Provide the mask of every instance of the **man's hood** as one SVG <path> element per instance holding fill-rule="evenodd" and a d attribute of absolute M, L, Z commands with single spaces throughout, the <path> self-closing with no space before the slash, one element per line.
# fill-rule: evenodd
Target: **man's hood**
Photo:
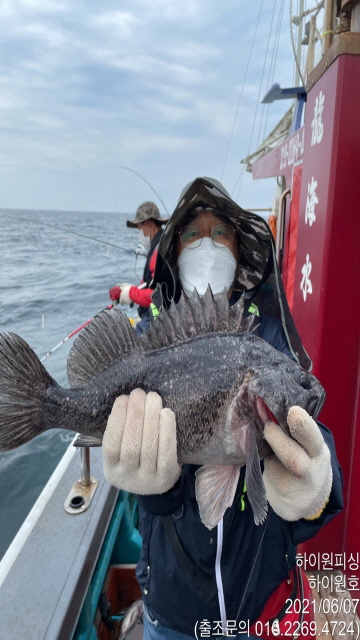
<path fill-rule="evenodd" d="M 240 240 L 240 258 L 239 262 L 241 269 L 239 280 L 242 289 L 248 290 L 258 286 L 263 279 L 271 252 L 272 237 L 268 226 L 264 219 L 250 212 L 244 210 L 232 200 L 225 188 L 216 180 L 209 178 L 197 178 L 183 189 L 178 203 L 164 231 L 159 248 L 160 255 L 170 264 L 174 267 L 177 234 L 183 225 L 182 221 L 189 211 L 198 206 L 208 207 L 216 210 L 224 216 L 228 218 L 230 223 L 237 229 Z"/>
<path fill-rule="evenodd" d="M 159 299 L 162 306 L 168 307 L 171 302 L 179 299 L 181 291 L 176 268 L 176 255 L 177 235 L 182 227 L 185 216 L 197 207 L 206 207 L 217 211 L 227 218 L 235 228 L 240 246 L 239 267 L 239 274 L 234 285 L 235 290 L 243 292 L 245 296 L 259 307 L 260 312 L 279 319 L 283 326 L 290 350 L 294 357 L 304 369 L 311 370 L 311 362 L 301 342 L 290 312 L 275 256 L 275 247 L 271 231 L 267 223 L 262 217 L 243 209 L 231 199 L 230 195 L 218 180 L 202 176 L 189 183 L 182 191 L 178 202 L 164 230 L 158 249 L 158 254 L 154 277 L 154 283 L 158 293 L 152 297 L 158 305 Z"/>

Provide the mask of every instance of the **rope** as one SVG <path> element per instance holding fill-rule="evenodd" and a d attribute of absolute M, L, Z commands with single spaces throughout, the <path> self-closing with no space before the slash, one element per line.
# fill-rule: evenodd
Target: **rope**
<path fill-rule="evenodd" d="M 240 173 L 232 191 L 231 196 L 232 197 L 237 185 L 240 179 L 241 181 L 245 170 L 245 163 L 244 163 L 241 169 Z M 239 189 L 240 191 L 240 188 Z"/>
<path fill-rule="evenodd" d="M 283 17 L 284 8 L 285 0 L 282 0 L 279 10 L 278 22 L 277 27 L 276 35 L 274 44 L 273 55 L 270 66 L 271 72 L 271 77 L 269 76 L 268 87 L 272 86 L 274 78 L 276 66 L 278 50 L 281 28 Z M 265 137 L 265 133 L 266 131 L 270 104 L 267 104 L 267 110 L 264 128 L 263 135 L 263 140 Z"/>
<path fill-rule="evenodd" d="M 273 9 L 270 26 L 269 33 L 266 50 L 265 54 L 265 58 L 263 70 L 263 74 L 264 74 L 265 66 L 267 60 L 267 56 L 270 42 L 270 40 L 272 33 L 272 29 L 275 12 L 277 1 L 278 0 L 275 0 L 274 4 L 273 5 Z M 262 110 L 259 128 L 258 127 L 259 133 L 256 145 L 258 148 L 261 137 L 261 132 L 264 114 L 265 106 L 267 105 L 263 104 L 262 106 Z M 261 84 L 262 86 L 262 82 L 263 76 L 262 74 Z"/>
<path fill-rule="evenodd" d="M 325 5 L 325 0 L 321 0 L 316 6 L 310 9 L 303 11 L 303 12 L 300 17 L 299 15 L 298 17 L 301 18 L 305 17 L 311 13 L 315 11 L 316 11 L 316 14 L 315 15 L 317 16 L 319 12 Z"/>
<path fill-rule="evenodd" d="M 296 65 L 300 78 L 302 82 L 303 86 L 305 86 L 305 82 L 303 77 L 298 59 L 294 41 L 293 33 L 292 20 L 293 20 L 292 9 L 293 0 L 289 0 L 289 5 L 290 28 L 291 42 L 294 56 Z"/>
<path fill-rule="evenodd" d="M 269 75 L 270 75 L 272 69 L 272 77 L 274 74 L 281 28 L 284 5 L 285 0 L 281 0 L 277 28 L 275 35 L 274 47 L 270 64 Z M 248 156 L 250 152 L 257 114 L 265 67 L 265 63 L 264 63 L 257 101 L 250 140 L 247 155 Z M 236 199 L 238 201 L 245 171 L 245 163 L 241 169 L 240 173 L 233 189 L 232 194 L 234 193 L 237 186 L 239 183 Z M 269 37 L 265 56 L 267 56 L 270 38 L 270 35 Z M 272 24 L 275 10 L 276 2 L 275 2 L 271 24 Z M 266 118 L 264 130 L 265 130 L 268 114 Z M 260 129 L 261 131 L 262 122 L 260 124 Z"/>
<path fill-rule="evenodd" d="M 237 193 L 236 200 L 237 202 L 239 199 L 240 193 L 242 185 L 244 173 L 245 173 L 245 163 L 244 165 L 244 169 L 241 176 Z"/>
<path fill-rule="evenodd" d="M 249 156 L 253 138 L 255 127 L 258 109 L 260 102 L 260 97 L 261 93 L 264 74 L 265 68 L 266 58 L 268 47 L 267 45 L 262 72 L 258 93 L 252 127 L 249 144 L 248 148 L 247 157 Z M 238 201 L 243 179 L 244 170 L 241 175 L 236 201 Z M 269 45 L 269 39 L 268 42 Z M 245 164 L 244 167 L 245 170 Z"/>
<path fill-rule="evenodd" d="M 305 9 L 302 13 L 295 17 L 294 18 L 292 14 L 293 4 L 293 0 L 290 0 L 289 5 L 290 22 L 291 42 L 293 50 L 296 65 L 299 75 L 304 86 L 305 86 L 304 76 L 301 71 L 301 59 L 299 62 L 295 46 L 293 34 L 293 20 L 295 20 L 295 24 L 299 27 L 301 20 L 312 13 L 314 13 L 315 20 L 316 19 L 321 10 L 324 9 L 325 4 L 325 0 L 320 0 L 313 8 Z M 320 40 L 322 36 L 319 31 L 315 22 L 315 30 Z M 310 43 L 309 41 L 308 45 L 309 47 Z M 311 43 L 314 45 L 316 43 Z M 315 53 L 315 46 L 314 51 Z"/>
<path fill-rule="evenodd" d="M 251 46 L 246 66 L 245 73 L 241 90 L 237 106 L 233 124 L 227 149 L 221 175 L 221 182 L 222 182 L 225 169 L 230 149 L 235 128 L 235 126 L 243 94 L 245 84 L 249 67 L 253 49 L 256 37 L 264 0 L 262 0 L 259 11 L 256 25 Z"/>

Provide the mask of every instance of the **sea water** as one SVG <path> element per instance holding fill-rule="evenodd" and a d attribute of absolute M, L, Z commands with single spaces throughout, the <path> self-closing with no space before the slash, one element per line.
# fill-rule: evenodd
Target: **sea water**
<path fill-rule="evenodd" d="M 126 228 L 126 219 L 134 219 L 134 214 L 46 211 L 0 210 L 0 244 L 1 248 L 0 287 L 0 332 L 11 331 L 23 337 L 41 358 L 64 338 L 111 303 L 108 292 L 111 287 L 120 282 L 139 284 L 142 275 L 145 259 L 134 255 L 138 240 L 138 230 Z M 45 432 L 26 444 L 11 452 L 0 454 L 0 559 L 8 547 L 73 437 L 73 433 L 56 429 Z M 75 337 L 67 341 L 43 361 L 46 368 L 60 385 L 67 386 L 66 360 Z M 74 234 L 81 233 L 123 247 L 118 249 Z M 123 310 L 131 317 L 136 317 L 136 309 L 125 306 Z M 61 230 L 47 226 L 43 223 L 59 226 Z"/>

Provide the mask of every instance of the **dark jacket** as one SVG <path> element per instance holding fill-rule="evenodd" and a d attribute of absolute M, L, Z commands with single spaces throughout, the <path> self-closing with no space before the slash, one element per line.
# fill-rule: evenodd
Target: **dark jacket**
<path fill-rule="evenodd" d="M 221 619 L 216 588 L 215 564 L 217 549 L 218 529 L 209 530 L 201 523 L 195 495 L 195 473 L 197 466 L 184 464 L 181 476 L 175 486 L 165 494 L 153 496 L 137 496 L 139 504 L 140 531 L 143 538 L 141 557 L 137 567 L 137 575 L 144 601 L 153 617 L 166 626 L 193 636 L 195 623 L 207 619 L 211 623 Z M 322 526 L 333 518 L 342 508 L 342 477 L 331 433 L 325 426 L 319 424 L 332 456 L 333 484 L 329 502 L 319 518 L 311 521 L 286 522 L 276 515 L 270 506 L 267 518 L 264 524 L 256 526 L 244 489 L 245 467 L 241 472 L 236 498 L 231 508 L 226 510 L 223 520 L 223 539 L 220 564 L 226 610 L 227 620 L 249 620 L 251 624 L 258 618 L 268 598 L 286 577 L 295 563 L 296 545 L 313 537 Z M 188 557 L 208 580 L 207 594 L 211 596 L 210 601 L 205 601 L 203 594 L 173 548 L 168 536 L 165 532 L 161 516 L 171 516 L 182 547 Z M 290 355 L 280 323 L 270 318 L 265 318 L 260 322 L 259 335 L 279 350 Z"/>
<path fill-rule="evenodd" d="M 152 240 L 148 254 L 146 260 L 143 273 L 143 277 L 142 282 L 147 282 L 148 286 L 152 279 L 152 275 L 150 269 L 150 264 L 151 258 L 154 252 L 157 248 L 159 244 L 163 231 L 161 228 L 155 235 Z M 145 317 L 149 316 L 149 307 L 138 306 L 138 313 L 141 319 Z"/>

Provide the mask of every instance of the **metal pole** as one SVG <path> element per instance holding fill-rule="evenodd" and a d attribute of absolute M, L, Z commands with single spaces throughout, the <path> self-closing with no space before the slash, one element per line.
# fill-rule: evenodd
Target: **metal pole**
<path fill-rule="evenodd" d="M 81 482 L 82 486 L 86 487 L 90 485 L 90 447 L 82 447 L 81 450 Z"/>
<path fill-rule="evenodd" d="M 352 8 L 351 19 L 351 31 L 356 32 L 360 32 L 360 3 L 358 3 Z"/>
<path fill-rule="evenodd" d="M 291 191 L 288 187 L 281 195 L 279 205 L 279 211 L 277 219 L 276 228 L 276 255 L 277 261 L 280 267 L 280 260 L 281 250 L 283 246 L 283 238 L 285 211 L 285 199 L 287 195 L 291 193 Z"/>
<path fill-rule="evenodd" d="M 307 67 L 307 76 L 310 74 L 314 67 L 315 42 L 315 35 L 316 17 L 311 15 L 310 21 L 309 42 L 308 46 Z"/>
<path fill-rule="evenodd" d="M 325 27 L 324 29 L 325 35 L 324 54 L 328 49 L 332 43 L 332 39 L 333 21 L 333 0 L 326 0 L 325 7 Z"/>
<path fill-rule="evenodd" d="M 297 49 L 296 53 L 298 62 L 298 65 L 301 69 L 301 52 L 303 33 L 303 24 L 304 0 L 300 0 L 299 13 L 300 20 L 298 25 L 297 44 Z M 300 76 L 299 71 L 296 64 L 295 79 L 295 86 L 299 86 L 300 80 Z"/>

